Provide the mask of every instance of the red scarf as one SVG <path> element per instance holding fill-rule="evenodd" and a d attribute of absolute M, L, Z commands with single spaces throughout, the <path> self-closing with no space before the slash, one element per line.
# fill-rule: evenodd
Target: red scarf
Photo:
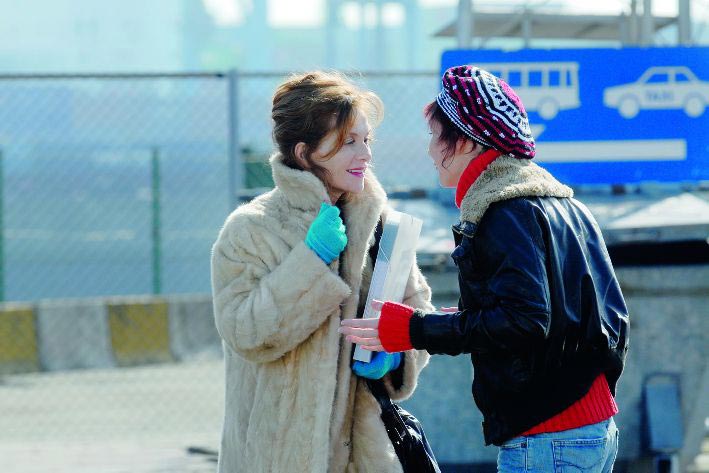
<path fill-rule="evenodd" d="M 457 184 L 455 200 L 457 208 L 460 208 L 463 199 L 469 189 L 475 181 L 489 165 L 491 163 L 502 154 L 500 151 L 494 149 L 490 149 L 482 153 L 472 160 L 463 172 Z"/>

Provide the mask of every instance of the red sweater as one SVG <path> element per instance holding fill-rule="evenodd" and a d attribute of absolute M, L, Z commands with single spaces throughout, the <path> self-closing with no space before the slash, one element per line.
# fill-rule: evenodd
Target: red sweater
<path fill-rule="evenodd" d="M 610 418 L 618 412 L 618 408 L 610 391 L 605 375 L 601 374 L 595 379 L 587 393 L 580 399 L 566 409 L 526 431 L 521 434 L 526 436 L 535 434 L 556 432 L 580 427 L 597 423 Z M 387 302 L 382 309 L 379 325 L 379 337 L 385 350 L 390 353 L 409 350 L 413 348 L 410 338 L 409 325 L 414 309 L 402 304 Z M 491 162 L 501 154 L 495 150 L 489 150 L 479 156 L 470 163 L 461 176 L 456 191 L 456 204 L 459 208 L 462 201 L 470 187 Z"/>
<path fill-rule="evenodd" d="M 483 153 L 482 153 L 471 161 L 466 168 L 459 179 L 456 190 L 456 194 L 455 198 L 457 207 L 460 208 L 462 201 L 470 187 L 484 170 L 498 157 L 502 154 L 498 150 L 491 149 Z"/>

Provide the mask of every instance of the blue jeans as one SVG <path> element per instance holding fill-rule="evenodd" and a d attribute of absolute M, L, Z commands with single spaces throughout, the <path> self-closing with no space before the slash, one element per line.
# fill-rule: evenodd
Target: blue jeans
<path fill-rule="evenodd" d="M 599 423 L 565 431 L 516 437 L 504 443 L 500 448 L 498 456 L 498 472 L 503 473 L 531 472 L 548 473 L 584 472 L 593 473 L 603 473 L 612 472 L 618 449 L 618 432 L 614 420 L 611 418 Z"/>

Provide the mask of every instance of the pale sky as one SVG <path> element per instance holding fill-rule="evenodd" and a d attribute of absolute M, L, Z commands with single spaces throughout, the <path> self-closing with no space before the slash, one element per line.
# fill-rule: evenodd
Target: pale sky
<path fill-rule="evenodd" d="M 243 19 L 245 14 L 253 9 L 253 2 L 267 1 L 268 22 L 275 27 L 316 27 L 324 23 L 324 12 L 325 0 L 202 0 L 217 23 L 223 25 L 238 25 Z M 570 12 L 596 14 L 616 14 L 629 11 L 630 0 L 596 0 L 592 2 L 575 0 L 521 0 L 483 1 L 473 0 L 474 7 L 482 10 L 507 6 L 512 7 L 520 7 L 526 4 L 532 7 L 558 8 Z M 374 2 L 342 1 L 342 21 L 345 26 L 355 29 L 360 27 L 361 19 L 361 4 L 365 2 L 364 20 L 368 27 L 376 22 L 376 14 Z M 397 26 L 405 20 L 405 11 L 400 3 L 384 2 L 382 17 L 383 23 L 388 26 Z M 677 0 L 653 0 L 653 14 L 673 16 L 677 14 Z M 455 7 L 457 0 L 418 0 L 423 7 Z M 638 4 L 642 6 L 643 0 L 638 0 Z"/>

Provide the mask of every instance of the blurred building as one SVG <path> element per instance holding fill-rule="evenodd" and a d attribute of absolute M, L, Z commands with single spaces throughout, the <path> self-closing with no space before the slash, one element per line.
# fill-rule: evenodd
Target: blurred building
<path fill-rule="evenodd" d="M 304 0 L 297 2 L 285 0 L 155 0 L 148 2 L 134 0 L 93 2 L 89 0 L 30 0 L 22 2 L 0 0 L 0 72 L 132 72 L 237 69 L 248 71 L 285 71 L 322 67 L 365 70 L 438 70 L 441 51 L 457 46 L 453 25 L 458 15 L 458 3 L 454 0 Z M 492 10 L 512 20 L 532 12 L 542 15 L 602 14 L 608 16 L 629 15 L 633 1 L 582 4 L 566 1 L 523 2 L 519 1 L 493 2 L 472 2 L 480 20 Z M 486 39 L 475 33 L 471 46 L 490 48 L 520 48 L 525 44 L 519 35 L 489 35 Z M 691 14 L 696 44 L 709 39 L 709 28 L 705 27 L 709 6 L 706 2 L 693 1 Z M 658 19 L 677 16 L 677 1 L 654 1 L 653 12 Z M 657 45 L 674 44 L 677 27 L 671 24 L 656 33 Z M 534 45 L 543 47 L 560 46 L 566 39 L 535 41 Z M 590 38 L 588 42 L 575 45 L 599 45 L 599 39 Z M 296 2 L 302 8 L 293 16 Z"/>
<path fill-rule="evenodd" d="M 90 72 L 135 70 L 144 71 L 173 70 L 181 68 L 183 64 L 183 51 L 188 46 L 183 43 L 182 32 L 185 26 L 184 18 L 188 11 L 195 12 L 187 6 L 194 2 L 175 0 L 150 1 L 130 0 L 96 2 L 89 0 L 62 0 L 50 1 L 32 0 L 20 3 L 9 0 L 0 0 L 0 72 Z"/>

